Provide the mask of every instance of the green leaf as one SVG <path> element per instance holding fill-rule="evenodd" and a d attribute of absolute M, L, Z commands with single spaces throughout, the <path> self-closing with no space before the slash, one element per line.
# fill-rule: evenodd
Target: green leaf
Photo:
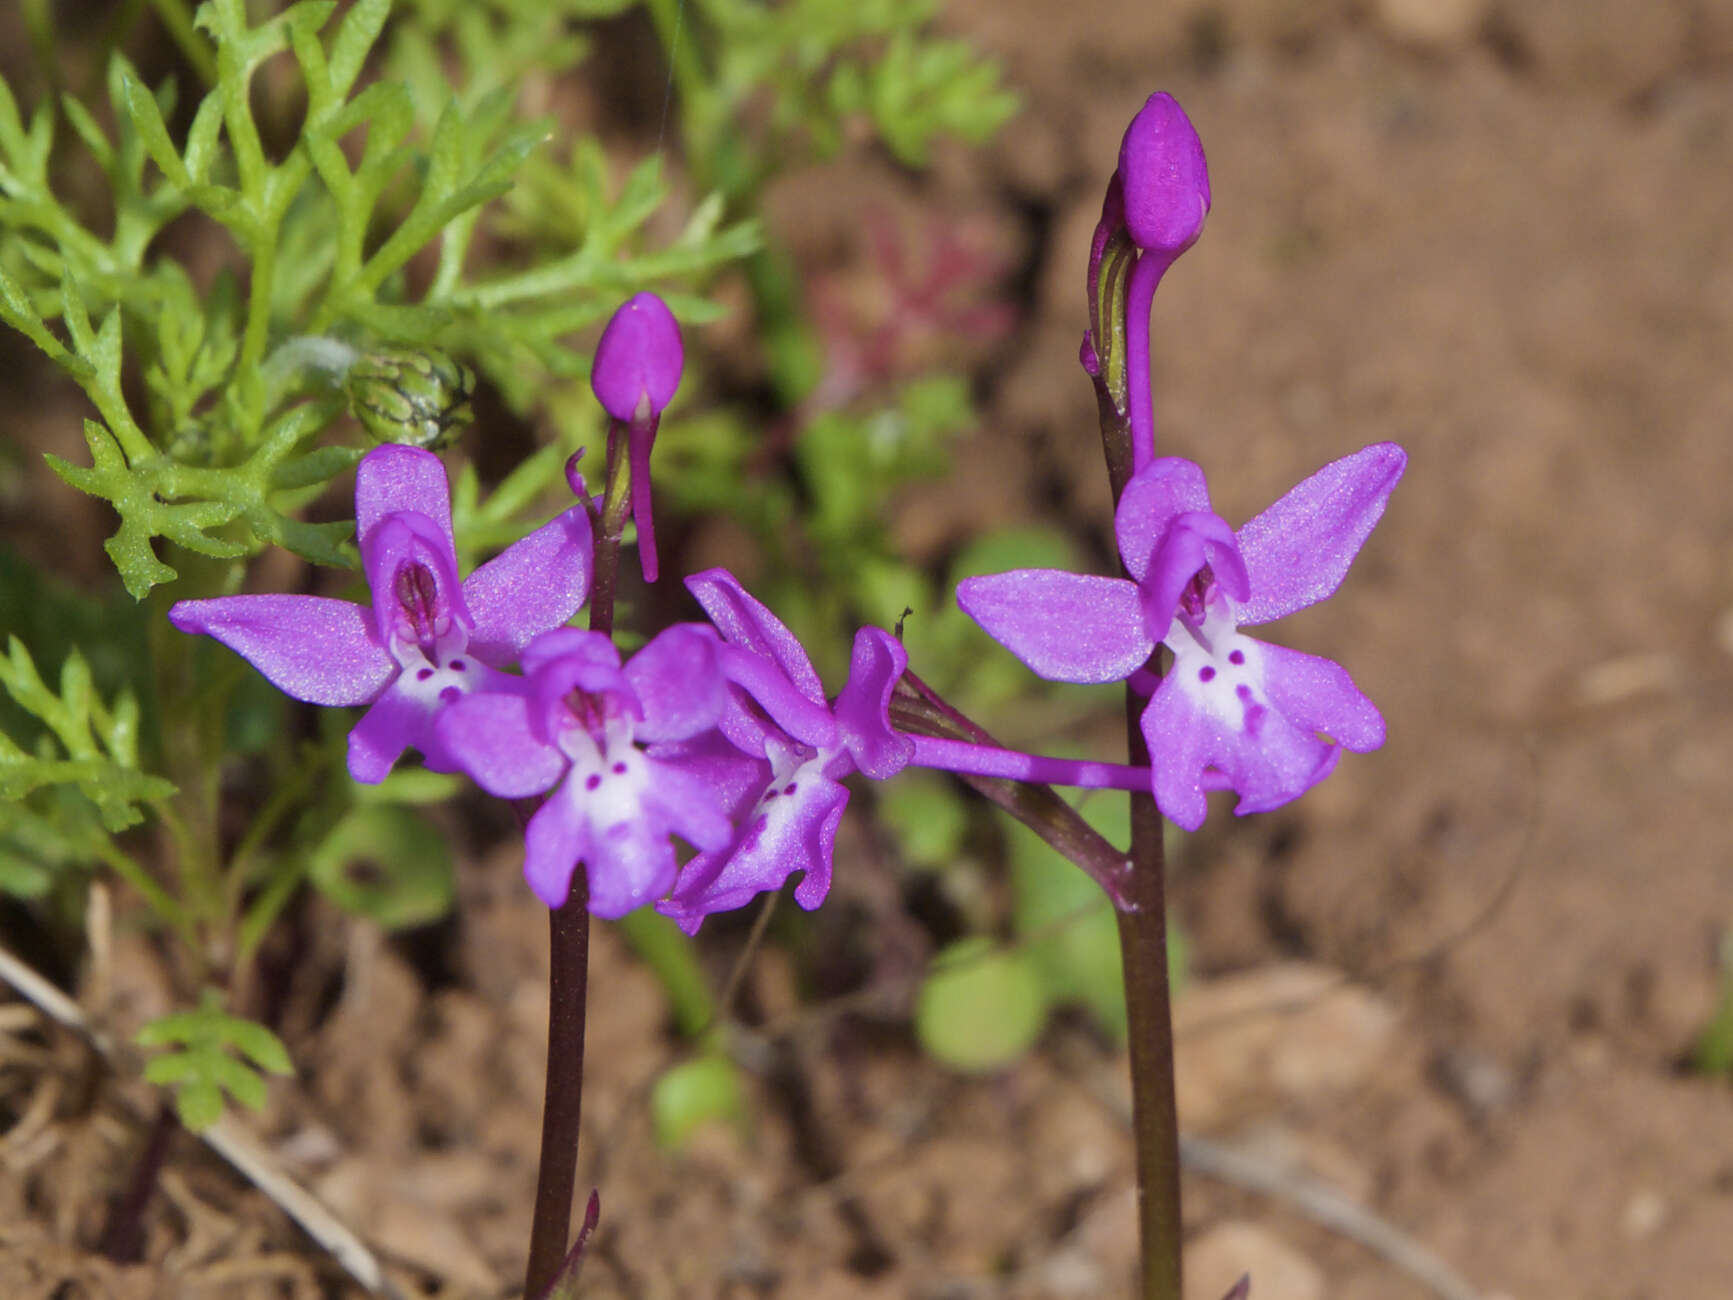
<path fill-rule="evenodd" d="M 364 804 L 349 812 L 310 854 L 309 877 L 314 886 L 344 910 L 372 919 L 387 929 L 407 928 L 436 921 L 450 910 L 455 894 L 454 866 L 446 837 L 422 815 L 394 804 Z"/>
<path fill-rule="evenodd" d="M 39 898 L 48 892 L 52 882 L 51 874 L 34 860 L 11 849 L 4 841 L 0 841 L 0 892 L 25 899 Z"/>
<path fill-rule="evenodd" d="M 184 189 L 191 189 L 194 181 L 189 169 L 171 140 L 158 101 L 138 80 L 130 64 L 117 55 L 123 107 L 149 155 L 169 182 Z"/>
<path fill-rule="evenodd" d="M 991 940 L 979 937 L 958 941 L 937 955 L 916 999 L 915 1031 L 924 1048 L 937 1060 L 954 1069 L 969 1073 L 988 1073 L 1011 1064 L 1035 1044 L 1047 1017 L 1047 998 L 1038 972 L 1027 958 L 1018 952 L 996 950 Z"/>
<path fill-rule="evenodd" d="M 1692 1054 L 1692 1066 L 1702 1075 L 1724 1079 L 1733 1078 L 1733 932 L 1723 937 L 1720 953 L 1720 988 L 1715 1010 L 1698 1039 Z"/>
<path fill-rule="evenodd" d="M 175 1106 L 185 1126 L 195 1132 L 215 1122 L 222 1112 L 224 1091 L 254 1110 L 264 1107 L 266 1088 L 260 1070 L 285 1076 L 293 1071 L 291 1061 L 281 1041 L 266 1026 L 222 1011 L 220 994 L 208 989 L 198 1010 L 174 1013 L 145 1024 L 134 1039 L 140 1047 L 170 1049 L 146 1062 L 143 1078 L 154 1085 L 176 1087 Z"/>
<path fill-rule="evenodd" d="M 222 1115 L 223 1107 L 221 1091 L 214 1083 L 200 1080 L 195 1080 L 180 1088 L 174 1096 L 178 1119 L 189 1132 L 198 1133 L 214 1124 Z"/>
<path fill-rule="evenodd" d="M 685 1062 L 663 1073 L 653 1084 L 649 1101 L 652 1122 L 658 1145 L 668 1151 L 681 1152 L 701 1126 L 718 1121 L 744 1132 L 750 1114 L 739 1069 L 725 1055 L 707 1054 Z"/>
<path fill-rule="evenodd" d="M 63 660 L 59 694 L 47 688 L 25 643 L 12 635 L 6 657 L 0 660 L 0 686 L 17 707 L 40 723 L 53 738 L 46 751 L 28 752 L 9 741 L 0 746 L 0 800 L 21 800 L 43 787 L 74 786 L 95 805 L 104 827 L 116 832 L 142 820 L 138 805 L 172 797 L 176 789 L 167 780 L 136 771 L 137 706 L 123 692 L 111 710 L 96 695 L 88 662 L 75 647 Z M 56 744 L 65 757 L 53 753 Z"/>
<path fill-rule="evenodd" d="M 1006 819 L 1005 828 L 1010 848 L 1013 897 L 1013 927 L 1054 1003 L 1076 1003 L 1088 1009 L 1105 1030 L 1121 1039 L 1126 1031 L 1123 973 L 1117 923 L 1111 903 L 1096 883 L 1027 828 Z M 1113 843 L 1124 844 L 1129 840 L 1129 801 L 1121 794 L 1099 793 L 1087 797 L 1079 807 L 1086 821 Z M 1175 991 L 1183 985 L 1187 971 L 1187 945 L 1179 926 L 1170 923 L 1168 937 L 1170 985 Z"/>

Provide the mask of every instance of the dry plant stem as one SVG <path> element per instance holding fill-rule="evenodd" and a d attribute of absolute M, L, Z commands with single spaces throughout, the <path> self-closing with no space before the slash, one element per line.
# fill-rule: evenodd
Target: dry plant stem
<path fill-rule="evenodd" d="M 1178 1128 L 1165 901 L 1165 871 L 1162 818 L 1150 793 L 1133 793 L 1131 797 L 1132 908 L 1117 911 L 1126 1001 L 1137 1171 L 1142 1300 L 1181 1300 L 1181 1232 Z M 1138 722 L 1149 699 L 1137 687 L 1127 684 L 1127 710 L 1130 762 L 1147 766 L 1150 757 Z"/>
<path fill-rule="evenodd" d="M 582 1100 L 589 932 L 586 877 L 582 871 L 575 873 L 571 895 L 562 907 L 550 911 L 549 1042 L 537 1187 L 523 1293 L 532 1300 L 546 1293 L 559 1277 L 566 1259 L 575 1187 Z M 616 421 L 609 433 L 604 500 L 596 526 L 595 556 L 590 603 L 590 630 L 612 636 L 621 540 L 629 499 L 629 476 L 621 428 Z M 526 809 L 518 812 L 527 821 Z"/>
<path fill-rule="evenodd" d="M 144 1147 L 136 1161 L 123 1193 L 112 1205 L 99 1244 L 99 1250 L 107 1259 L 120 1264 L 133 1264 L 142 1260 L 144 1241 L 144 1215 L 154 1194 L 176 1130 L 179 1126 L 173 1103 L 165 1098 L 160 1104 L 149 1130 Z"/>

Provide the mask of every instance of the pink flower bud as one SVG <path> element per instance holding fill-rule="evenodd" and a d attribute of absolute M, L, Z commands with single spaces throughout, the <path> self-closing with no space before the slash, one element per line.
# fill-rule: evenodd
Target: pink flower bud
<path fill-rule="evenodd" d="M 678 325 L 664 302 L 656 294 L 645 292 L 633 297 L 615 312 L 596 346 L 591 377 L 593 391 L 601 405 L 615 418 L 627 422 L 658 417 L 671 400 L 680 382 L 683 368 L 683 346 Z"/>
<path fill-rule="evenodd" d="M 1176 256 L 1197 239 L 1210 206 L 1210 191 L 1206 158 L 1197 133 L 1174 97 L 1163 92 L 1151 95 L 1128 128 L 1121 144 L 1118 172 L 1122 181 L 1125 224 L 1133 240 L 1144 250 Z"/>

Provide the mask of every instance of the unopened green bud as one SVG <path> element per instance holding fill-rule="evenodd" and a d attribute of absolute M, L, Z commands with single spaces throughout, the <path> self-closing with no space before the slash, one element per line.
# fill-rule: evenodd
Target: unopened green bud
<path fill-rule="evenodd" d="M 376 442 L 405 444 L 433 451 L 449 444 L 473 418 L 471 403 L 475 382 L 473 371 L 438 349 L 386 345 L 366 351 L 348 367 L 341 384 L 351 411 Z"/>

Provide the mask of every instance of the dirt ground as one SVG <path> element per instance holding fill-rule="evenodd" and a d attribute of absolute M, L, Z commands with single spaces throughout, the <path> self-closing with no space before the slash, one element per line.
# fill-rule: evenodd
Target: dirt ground
<path fill-rule="evenodd" d="M 1215 204 L 1205 235 L 1162 285 L 1154 324 L 1158 445 L 1204 465 L 1220 512 L 1240 523 L 1318 465 L 1379 439 L 1406 445 L 1409 473 L 1341 594 L 1278 628 L 1274 639 L 1343 661 L 1388 717 L 1391 741 L 1285 811 L 1236 822 L 1221 809 L 1174 863 L 1174 889 L 1198 973 L 1178 1012 L 1185 1126 L 1337 1188 L 1423 1243 L 1493 1300 L 1715 1300 L 1733 1293 L 1733 1092 L 1683 1064 L 1718 995 L 1717 949 L 1733 910 L 1733 9 L 1723 0 L 1243 0 L 953 1 L 950 23 L 1003 56 L 1028 108 L 985 154 L 947 148 L 924 180 L 861 152 L 780 191 L 773 213 L 806 255 L 845 259 L 861 202 L 962 222 L 1007 255 L 1019 324 L 978 359 L 985 420 L 961 454 L 958 483 L 909 496 L 896 525 L 916 553 L 937 554 L 983 524 L 1055 514 L 1106 553 L 1107 511 L 1090 390 L 1076 363 L 1089 235 L 1125 122 L 1152 89 L 1172 90 L 1191 113 L 1209 153 Z M 914 1297 L 973 1300 L 1124 1295 L 1135 1250 L 1122 1060 L 1080 1025 L 1059 1025 L 1034 1055 L 1000 1077 L 960 1080 L 921 1057 L 907 1032 L 909 985 L 892 971 L 844 1008 L 802 998 L 783 950 L 765 950 L 749 975 L 755 1120 L 748 1139 L 714 1131 L 678 1161 L 657 1154 L 644 1109 L 645 1086 L 680 1053 L 659 987 L 603 926 L 594 961 L 582 1186 L 600 1186 L 604 1212 L 583 1294 L 601 1297 Z M 464 862 L 462 918 L 414 941 L 387 940 L 314 904 L 298 915 L 297 971 L 282 1023 L 301 1070 L 253 1126 L 281 1163 L 373 1243 L 411 1294 L 503 1297 L 519 1276 L 533 1177 L 544 1035 L 545 921 L 507 844 Z M 116 1268 L 92 1253 L 105 1205 L 142 1140 L 146 1097 L 92 1075 L 81 1048 L 0 1003 L 0 1296 L 359 1295 L 265 1200 L 182 1137 L 148 1227 L 147 1266 Z M 1213 1300 L 1248 1266 L 1255 1300 L 1418 1300 L 1438 1292 L 1276 1199 L 1193 1173 L 1185 1185 L 1195 1300 Z M 854 827 L 820 931 L 842 942 L 897 889 Z M 163 979 L 151 949 L 120 926 L 97 980 L 122 1025 L 162 1008 Z M 710 950 L 722 971 L 742 932 L 719 925 Z"/>

